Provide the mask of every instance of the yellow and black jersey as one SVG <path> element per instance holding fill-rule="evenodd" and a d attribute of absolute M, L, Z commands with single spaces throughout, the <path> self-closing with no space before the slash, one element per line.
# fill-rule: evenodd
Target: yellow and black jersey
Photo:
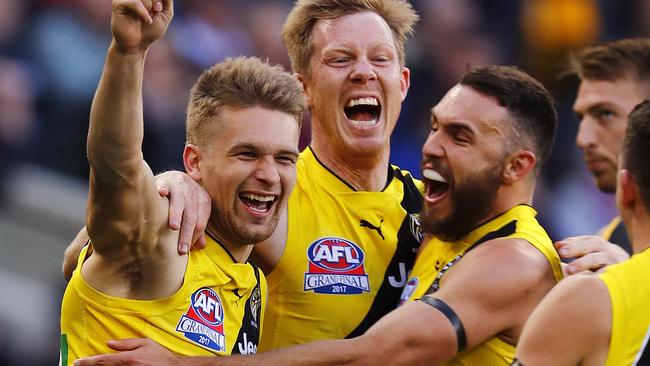
<path fill-rule="evenodd" d="M 264 327 L 268 330 L 262 337 L 261 350 L 269 350 L 324 339 L 338 339 L 360 335 L 380 318 L 396 307 L 409 270 L 413 264 L 421 237 L 416 214 L 421 210 L 423 185 L 407 172 L 390 165 L 386 188 L 378 192 L 357 191 L 335 175 L 319 162 L 311 149 L 307 148 L 301 154 L 297 164 L 298 181 L 288 203 L 288 238 L 280 261 L 267 278 L 269 282 L 269 304 Z"/>
<path fill-rule="evenodd" d="M 612 312 L 612 328 L 608 353 L 605 366 L 650 365 L 650 347 L 648 343 L 650 336 L 650 281 L 650 249 L 633 256 L 628 260 L 609 267 L 600 277 L 607 287 L 610 297 Z"/>
<path fill-rule="evenodd" d="M 105 343 L 110 340 L 124 338 L 145 337 L 150 338 L 175 353 L 182 355 L 222 355 L 255 353 L 259 342 L 266 303 L 266 281 L 260 270 L 251 263 L 237 263 L 224 248 L 206 235 L 207 248 L 190 253 L 182 287 L 175 293 L 167 298 L 152 300 L 137 300 L 112 297 L 99 292 L 88 285 L 82 276 L 81 268 L 87 256 L 88 245 L 81 252 L 77 266 L 64 294 L 61 312 L 61 365 L 71 365 L 76 358 L 113 352 Z"/>
<path fill-rule="evenodd" d="M 624 249 L 628 254 L 632 255 L 632 249 L 631 244 L 628 237 L 626 229 L 619 215 L 613 219 L 604 227 L 599 231 L 598 235 L 610 242 L 618 245 Z"/>
<path fill-rule="evenodd" d="M 458 242 L 447 242 L 433 238 L 422 250 L 419 254 L 401 298 L 401 303 L 414 300 L 420 298 L 431 291 L 436 291 L 440 286 L 440 282 L 446 272 L 470 250 L 487 241 L 498 238 L 522 238 L 539 250 L 547 259 L 557 282 L 563 277 L 559 257 L 553 246 L 551 239 L 535 219 L 536 213 L 535 209 L 527 205 L 518 205 L 473 230 Z M 470 365 L 495 366 L 510 365 L 514 357 L 515 347 L 495 337 L 474 348 L 462 352 L 444 365 Z"/>

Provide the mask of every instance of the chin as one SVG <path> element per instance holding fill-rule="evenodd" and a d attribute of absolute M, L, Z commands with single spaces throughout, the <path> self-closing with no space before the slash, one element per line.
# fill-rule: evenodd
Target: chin
<path fill-rule="evenodd" d="M 242 242 L 249 244 L 256 244 L 265 240 L 269 238 L 273 233 L 275 229 L 276 225 L 271 225 L 269 226 L 260 227 L 252 229 L 250 227 L 240 233 L 240 237 L 242 238 Z"/>

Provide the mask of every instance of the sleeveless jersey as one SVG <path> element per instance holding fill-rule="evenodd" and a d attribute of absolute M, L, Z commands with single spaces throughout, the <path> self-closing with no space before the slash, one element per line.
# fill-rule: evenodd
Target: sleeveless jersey
<path fill-rule="evenodd" d="M 559 257 L 552 244 L 551 240 L 535 218 L 537 213 L 533 208 L 527 205 L 518 205 L 473 230 L 458 242 L 445 242 L 435 238 L 422 248 L 401 298 L 401 303 L 418 299 L 428 293 L 430 289 L 438 289 L 442 278 L 447 270 L 451 268 L 465 253 L 484 242 L 498 238 L 520 238 L 525 240 L 540 251 L 547 259 L 557 282 L 563 277 Z M 515 356 L 515 347 L 503 341 L 496 336 L 474 348 L 463 351 L 444 365 L 460 365 L 467 366 L 471 365 L 494 366 L 510 365 Z"/>
<path fill-rule="evenodd" d="M 626 229 L 619 215 L 599 231 L 599 236 L 610 242 L 618 245 L 624 249 L 627 253 L 631 255 L 633 254 L 631 244 L 628 237 Z"/>
<path fill-rule="evenodd" d="M 207 248 L 189 253 L 182 287 L 175 293 L 167 298 L 152 300 L 137 300 L 112 297 L 99 292 L 89 286 L 82 276 L 81 267 L 87 257 L 88 245 L 82 250 L 76 268 L 64 294 L 61 312 L 61 344 L 60 365 L 71 365 L 75 359 L 98 354 L 115 352 L 106 346 L 107 340 L 138 337 L 148 337 L 175 353 L 183 355 L 223 355 L 256 353 L 266 301 L 266 282 L 260 270 L 251 263 L 237 263 L 224 248 L 206 235 Z"/>
<path fill-rule="evenodd" d="M 648 341 L 650 334 L 650 311 L 648 311 L 650 302 L 650 256 L 650 249 L 635 255 L 627 261 L 608 267 L 600 277 L 607 287 L 612 305 L 612 328 L 608 353 L 605 366 L 650 365 L 650 348 Z"/>
<path fill-rule="evenodd" d="M 338 339 L 360 335 L 380 318 L 397 306 L 408 272 L 412 267 L 421 237 L 416 214 L 421 210 L 423 184 L 413 179 L 409 173 L 393 166 L 389 167 L 387 186 L 380 192 L 357 191 L 327 169 L 308 147 L 301 154 L 297 164 L 297 183 L 288 201 L 288 238 L 280 261 L 267 277 L 269 284 L 269 304 L 264 326 L 268 331 L 263 335 L 260 347 L 263 351 L 325 339 Z"/>

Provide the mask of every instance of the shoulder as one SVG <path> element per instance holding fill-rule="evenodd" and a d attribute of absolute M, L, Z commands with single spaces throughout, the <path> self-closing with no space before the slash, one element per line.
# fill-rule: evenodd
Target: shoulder
<path fill-rule="evenodd" d="M 585 335 L 595 332 L 604 332 L 609 330 L 609 321 L 611 314 L 609 293 L 605 284 L 598 276 L 591 274 L 579 274 L 564 279 L 556 286 L 552 290 L 540 305 L 538 311 L 541 315 L 542 323 L 553 322 L 560 328 L 567 332 L 579 332 Z"/>
<path fill-rule="evenodd" d="M 594 332 L 603 332 L 609 329 L 609 321 L 611 314 L 609 293 L 605 284 L 598 276 L 591 274 L 582 274 L 568 277 L 555 286 L 540 305 L 540 311 L 543 320 L 556 322 L 558 327 L 563 328 L 568 332 L 575 332 L 579 331 L 584 335 Z M 572 329 L 577 326 L 581 329 Z"/>
<path fill-rule="evenodd" d="M 514 295 L 520 291 L 524 291 L 531 286 L 535 286 L 545 279 L 550 277 L 552 270 L 545 256 L 527 241 L 519 238 L 497 238 L 481 244 L 466 255 L 464 259 L 460 261 L 457 270 L 459 277 L 464 277 L 464 281 L 470 281 L 486 291 L 491 291 L 495 287 L 507 286 L 509 291 Z"/>
<path fill-rule="evenodd" d="M 608 293 L 602 281 L 596 275 L 582 275 L 578 274 L 564 279 L 554 288 L 550 292 L 533 312 L 526 323 L 519 343 L 517 347 L 517 357 L 527 364 L 563 364 L 591 363 L 586 360 L 604 360 L 611 330 L 611 313 Z"/>

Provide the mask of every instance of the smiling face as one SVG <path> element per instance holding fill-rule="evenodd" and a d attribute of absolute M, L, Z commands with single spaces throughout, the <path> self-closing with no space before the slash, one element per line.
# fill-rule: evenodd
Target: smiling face
<path fill-rule="evenodd" d="M 187 168 L 190 175 L 202 184 L 212 199 L 212 212 L 209 224 L 217 235 L 228 244 L 243 245 L 256 243 L 268 238 L 275 229 L 281 213 L 286 207 L 287 200 L 296 180 L 295 164 L 298 154 L 299 124 L 293 116 L 287 113 L 257 106 L 236 109 L 224 106 L 217 122 L 213 122 L 215 131 L 212 138 L 206 142 L 207 148 L 195 148 L 199 168 Z M 185 161 L 191 160 L 191 147 L 186 147 Z"/>
<path fill-rule="evenodd" d="M 614 192 L 616 187 L 616 181 L 618 162 L 618 157 L 621 151 L 628 115 L 636 104 L 642 101 L 642 97 L 636 91 L 636 84 L 628 79 L 622 79 L 614 81 L 582 79 L 573 108 L 580 122 L 576 143 L 583 152 L 586 165 L 594 176 L 598 188 L 605 192 Z"/>
<path fill-rule="evenodd" d="M 431 132 L 422 148 L 423 155 L 422 168 L 425 186 L 425 194 L 422 215 L 422 224 L 425 231 L 446 240 L 458 240 L 483 221 L 493 215 L 494 203 L 501 185 L 501 175 L 504 170 L 508 146 L 508 122 L 511 117 L 506 109 L 498 105 L 496 99 L 486 96 L 467 86 L 455 85 L 432 110 Z"/>
<path fill-rule="evenodd" d="M 393 35 L 389 27 L 381 17 L 373 12 L 362 12 L 331 19 L 322 19 L 315 24 L 312 35 L 313 52 L 308 75 L 301 75 L 312 114 L 313 146 L 318 149 L 333 150 L 352 155 L 370 155 L 387 150 L 391 134 L 397 121 L 409 84 L 409 70 L 400 66 Z"/>

